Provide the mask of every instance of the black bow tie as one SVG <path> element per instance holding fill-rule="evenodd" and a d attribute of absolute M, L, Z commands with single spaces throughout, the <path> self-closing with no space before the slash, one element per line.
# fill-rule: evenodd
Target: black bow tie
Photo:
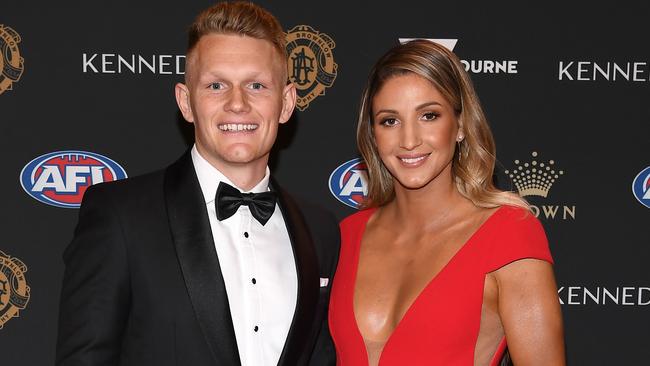
<path fill-rule="evenodd" d="M 251 193 L 242 193 L 237 189 L 225 183 L 220 182 L 216 193 L 215 204 L 218 221 L 221 221 L 230 217 L 236 212 L 241 205 L 247 205 L 253 217 L 259 221 L 264 226 L 274 212 L 276 201 L 276 194 L 273 192 Z"/>

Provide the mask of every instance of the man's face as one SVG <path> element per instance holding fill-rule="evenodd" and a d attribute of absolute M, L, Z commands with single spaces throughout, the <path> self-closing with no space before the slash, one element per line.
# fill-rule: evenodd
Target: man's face
<path fill-rule="evenodd" d="M 290 118 L 296 100 L 295 87 L 291 84 L 286 86 L 286 69 L 282 57 L 269 41 L 238 35 L 210 34 L 202 37 L 189 55 L 186 76 L 187 85 L 176 84 L 176 98 L 184 118 L 195 125 L 195 136 L 197 149 L 204 158 L 224 174 L 243 168 L 264 169 L 267 165 L 269 153 L 276 138 L 278 123 L 284 123 Z"/>

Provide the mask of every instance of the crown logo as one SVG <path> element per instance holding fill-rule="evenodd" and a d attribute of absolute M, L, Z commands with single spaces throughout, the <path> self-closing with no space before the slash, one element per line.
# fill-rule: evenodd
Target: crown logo
<path fill-rule="evenodd" d="M 533 161 L 529 162 L 521 162 L 517 160 L 514 161 L 516 167 L 511 171 L 506 169 L 505 172 L 511 178 L 517 189 L 521 197 L 530 196 L 540 196 L 546 198 L 553 184 L 560 176 L 564 174 L 562 170 L 556 171 L 554 159 L 547 162 L 537 162 L 538 152 L 532 152 Z"/>

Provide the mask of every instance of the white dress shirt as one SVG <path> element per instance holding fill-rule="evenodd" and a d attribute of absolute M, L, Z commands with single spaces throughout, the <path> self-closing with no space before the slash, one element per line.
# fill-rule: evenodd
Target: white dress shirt
<path fill-rule="evenodd" d="M 242 205 L 234 215 L 222 221 L 216 219 L 215 196 L 219 181 L 238 187 L 204 159 L 194 145 L 191 154 L 194 166 L 205 200 L 214 241 L 227 293 L 240 358 L 242 366 L 277 365 L 294 315 L 297 296 L 297 276 L 293 252 L 284 220 L 277 203 L 273 215 L 263 227 L 252 215 L 248 207 Z M 270 174 L 267 166 L 265 177 L 249 192 L 256 193 L 268 191 Z"/>

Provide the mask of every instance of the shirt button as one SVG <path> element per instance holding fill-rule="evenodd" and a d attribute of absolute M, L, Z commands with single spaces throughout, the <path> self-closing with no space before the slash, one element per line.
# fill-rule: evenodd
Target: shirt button
<path fill-rule="evenodd" d="M 254 330 L 256 333 L 259 329 L 259 327 L 257 326 L 256 327 L 255 325 Z"/>
<path fill-rule="evenodd" d="M 254 278 L 252 278 L 252 283 L 255 284 L 256 284 L 256 279 Z"/>
<path fill-rule="evenodd" d="M 248 232 L 244 232 L 244 237 L 246 238 L 250 237 L 249 236 Z"/>

